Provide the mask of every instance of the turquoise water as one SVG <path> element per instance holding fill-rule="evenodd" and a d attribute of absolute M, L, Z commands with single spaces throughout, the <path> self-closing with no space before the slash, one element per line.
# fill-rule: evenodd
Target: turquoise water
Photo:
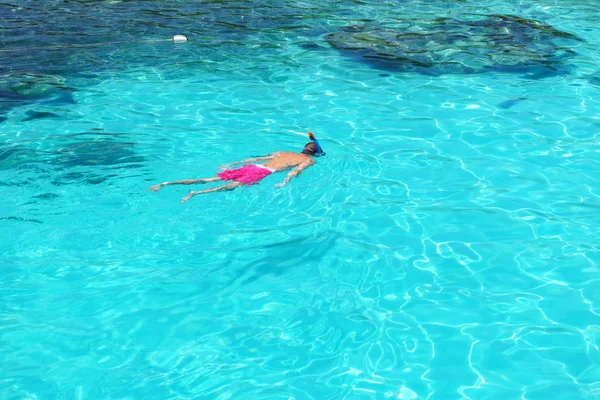
<path fill-rule="evenodd" d="M 0 5 L 0 51 L 0 73 L 0 397 L 4 399 L 600 399 L 600 250 L 598 243 L 600 224 L 600 67 L 600 9 L 588 1 L 491 2 L 377 1 L 307 2 L 43 2 Z M 560 70 L 537 78 L 524 71 L 436 74 L 378 68 L 331 48 L 324 37 L 342 26 L 361 23 L 401 25 L 419 19 L 473 15 L 515 15 L 540 21 L 581 38 Z M 147 187 L 162 181 L 211 176 L 221 164 L 280 150 L 300 151 L 312 129 L 328 154 L 281 190 L 274 187 L 285 176 L 273 174 L 256 186 L 197 197 L 182 205 L 180 198 L 202 186 L 171 186 L 153 194 Z M 188 44 L 134 41 L 171 38 L 176 33 L 190 36 Z"/>

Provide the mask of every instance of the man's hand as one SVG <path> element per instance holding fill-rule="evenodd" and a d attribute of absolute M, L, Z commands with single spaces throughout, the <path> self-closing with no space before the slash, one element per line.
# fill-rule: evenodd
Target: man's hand
<path fill-rule="evenodd" d="M 312 159 L 309 159 L 309 160 L 299 165 L 293 170 L 289 172 L 287 176 L 282 183 L 275 185 L 275 186 L 279 188 L 284 186 L 288 183 L 289 183 L 292 178 L 299 175 L 302 171 L 315 163 Z"/>
<path fill-rule="evenodd" d="M 156 185 L 155 185 L 151 187 L 150 188 L 151 191 L 156 192 L 160 190 L 162 188 L 163 184 L 158 184 Z"/>

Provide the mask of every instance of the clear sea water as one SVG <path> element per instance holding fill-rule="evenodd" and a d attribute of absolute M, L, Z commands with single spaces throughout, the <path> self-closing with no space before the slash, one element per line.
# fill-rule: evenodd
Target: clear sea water
<path fill-rule="evenodd" d="M 600 142 L 600 4 L 590 0 L 406 1 L 43 1 L 26 0 L 0 3 L 0 349 L 0 399 L 600 399 Z M 540 21 L 580 37 L 565 72 L 535 78 L 519 71 L 437 75 L 380 70 L 330 48 L 324 36 L 348 24 L 401 24 L 408 21 L 495 14 L 515 15 Z M 272 175 L 256 186 L 196 197 L 183 205 L 180 200 L 192 186 L 171 186 L 153 194 L 147 187 L 162 181 L 212 176 L 220 164 L 281 150 L 299 151 L 311 129 L 329 154 L 281 190 L 274 187 L 284 176 Z M 170 38 L 176 33 L 190 36 L 189 43 L 140 42 Z"/>

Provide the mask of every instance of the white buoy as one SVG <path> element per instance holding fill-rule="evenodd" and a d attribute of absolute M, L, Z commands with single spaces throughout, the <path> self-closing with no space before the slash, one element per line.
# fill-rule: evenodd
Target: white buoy
<path fill-rule="evenodd" d="M 173 35 L 172 41 L 175 43 L 181 43 L 186 42 L 189 40 L 186 36 L 182 35 L 175 35 L 174 37 Z"/>

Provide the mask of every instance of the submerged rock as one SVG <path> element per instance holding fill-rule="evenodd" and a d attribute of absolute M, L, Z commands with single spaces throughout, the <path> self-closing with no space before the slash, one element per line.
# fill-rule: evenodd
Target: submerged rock
<path fill-rule="evenodd" d="M 50 165 L 67 170 L 73 167 L 109 167 L 114 168 L 118 166 L 130 168 L 140 167 L 139 163 L 143 162 L 144 158 L 135 152 L 133 143 L 121 142 L 108 139 L 92 139 L 73 142 L 60 147 L 56 147 L 48 149 L 40 149 L 39 143 L 23 144 L 16 144 L 4 146 L 0 146 L 0 170 L 40 165 Z"/>
<path fill-rule="evenodd" d="M 26 112 L 27 117 L 23 120 L 23 122 L 35 120 L 40 119 L 59 119 L 63 117 L 55 113 L 47 112 L 32 111 L 31 110 Z"/>
<path fill-rule="evenodd" d="M 376 68 L 394 71 L 410 71 L 435 75 L 450 73 L 468 74 L 489 71 L 525 72 L 541 77 L 549 73 L 556 73 L 561 66 L 562 62 L 575 52 L 570 48 L 560 46 L 559 41 L 580 41 L 577 36 L 558 30 L 547 24 L 537 21 L 514 16 L 502 15 L 493 15 L 474 20 L 460 20 L 448 18 L 442 18 L 431 21 L 424 21 L 406 28 L 393 28 L 368 25 L 355 25 L 343 27 L 341 31 L 327 35 L 326 39 L 331 46 Z"/>
<path fill-rule="evenodd" d="M 127 143 L 108 140 L 92 140 L 73 143 L 67 145 L 56 150 L 56 155 L 54 163 L 66 166 L 106 166 L 127 163 L 143 161 L 142 157 L 136 155 L 133 149 L 133 143 Z"/>
<path fill-rule="evenodd" d="M 49 106 L 66 106 L 74 104 L 73 91 L 75 90 L 67 86 L 63 78 L 51 75 L 25 74 L 20 76 L 8 75 L 0 77 L 0 114 L 5 113 L 11 109 L 23 105 L 37 103 Z"/>
<path fill-rule="evenodd" d="M 0 96 L 15 99 L 33 99 L 48 98 L 60 94 L 65 91 L 73 90 L 67 86 L 65 80 L 59 76 L 36 74 L 24 74 L 19 76 L 11 75 L 0 77 Z"/>

